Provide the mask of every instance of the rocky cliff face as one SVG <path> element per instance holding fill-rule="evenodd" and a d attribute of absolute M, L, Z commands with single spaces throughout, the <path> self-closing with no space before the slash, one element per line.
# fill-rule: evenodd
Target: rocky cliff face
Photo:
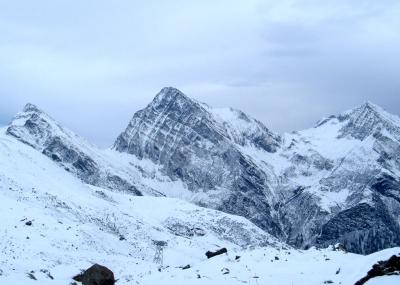
<path fill-rule="evenodd" d="M 321 122 L 314 128 L 285 136 L 285 143 L 278 155 L 290 161 L 289 165 L 275 170 L 281 181 L 277 191 L 288 197 L 279 210 L 283 225 L 288 236 L 288 242 L 299 247 L 307 247 L 313 245 L 325 246 L 340 241 L 351 251 L 362 253 L 370 253 L 388 247 L 399 245 L 400 241 L 399 198 L 400 194 L 399 181 L 400 170 L 398 161 L 399 135 L 400 120 L 369 102 L 338 116 L 333 116 Z"/>
<path fill-rule="evenodd" d="M 279 148 L 280 138 L 272 134 L 260 123 L 253 121 L 242 113 L 235 113 L 231 114 L 236 121 L 225 122 L 223 116 L 216 115 L 211 108 L 191 99 L 175 88 L 164 88 L 146 108 L 136 113 L 126 129 L 118 138 L 114 146 L 115 150 L 132 154 L 140 158 L 145 158 L 163 166 L 163 169 L 168 176 L 183 181 L 192 192 L 207 199 L 198 198 L 196 202 L 204 206 L 209 206 L 226 212 L 245 216 L 258 225 L 278 236 L 282 234 L 271 209 L 271 204 L 273 193 L 269 184 L 273 174 L 267 169 L 262 169 L 255 164 L 252 159 L 241 152 L 237 146 L 250 145 L 268 152 L 274 152 Z M 241 129 L 230 126 L 241 122 L 245 127 Z"/>

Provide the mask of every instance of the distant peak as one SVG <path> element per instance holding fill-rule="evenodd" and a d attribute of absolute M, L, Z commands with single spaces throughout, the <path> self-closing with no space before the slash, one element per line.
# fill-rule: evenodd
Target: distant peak
<path fill-rule="evenodd" d="M 173 101 L 179 98 L 187 98 L 186 95 L 176 88 L 172 87 L 163 87 L 160 92 L 156 95 L 155 100 L 157 102 L 165 101 L 165 100 L 169 101 Z"/>
<path fill-rule="evenodd" d="M 36 106 L 36 105 L 29 103 L 27 103 L 22 110 L 16 114 L 10 125 L 18 125 L 24 120 L 28 120 L 34 118 L 40 117 L 42 121 L 43 120 L 50 122 L 54 122 L 56 121 L 45 112 L 41 109 Z"/>
<path fill-rule="evenodd" d="M 182 94 L 183 96 L 183 93 L 178 89 L 174 87 L 164 87 L 164 89 L 163 87 L 159 93 L 168 94 L 173 93 Z"/>
<path fill-rule="evenodd" d="M 176 88 L 172 87 L 164 87 L 155 97 L 151 104 L 150 105 L 154 107 L 163 107 L 172 104 L 178 104 L 179 106 L 188 105 L 186 104 L 192 105 L 196 103 L 196 101 L 192 99 L 187 96 L 182 92 Z"/>
<path fill-rule="evenodd" d="M 378 116 L 380 115 L 384 116 L 388 114 L 388 112 L 378 105 L 375 104 L 369 101 L 367 101 L 362 104 L 354 108 L 343 113 L 339 116 L 340 119 L 344 119 L 350 117 L 359 117 L 360 115 L 364 116 L 367 114 Z"/>
<path fill-rule="evenodd" d="M 42 112 L 36 105 L 29 103 L 28 103 L 24 106 L 23 111 L 24 112 Z"/>
<path fill-rule="evenodd" d="M 383 108 L 378 105 L 373 103 L 369 101 L 367 101 L 358 107 L 350 111 L 348 114 L 353 117 L 360 117 L 373 116 L 381 118 L 381 119 L 395 121 L 398 123 L 398 117 L 388 112 Z"/>
<path fill-rule="evenodd" d="M 360 108 L 364 109 L 368 109 L 373 110 L 378 112 L 383 111 L 383 108 L 369 101 L 366 101 L 365 103 L 360 106 Z"/>
<path fill-rule="evenodd" d="M 359 106 L 351 110 L 344 113 L 338 117 L 340 121 L 347 122 L 345 126 L 340 130 L 341 133 L 339 137 L 343 137 L 347 135 L 350 135 L 357 139 L 363 140 L 367 137 L 373 134 L 382 129 L 386 129 L 389 133 L 396 134 L 396 136 L 400 135 L 400 119 L 399 117 L 388 112 L 381 107 L 373 103 L 367 101 Z"/>
<path fill-rule="evenodd" d="M 375 106 L 375 104 L 368 100 L 364 102 L 366 103 L 362 104 L 367 107 L 371 107 Z"/>

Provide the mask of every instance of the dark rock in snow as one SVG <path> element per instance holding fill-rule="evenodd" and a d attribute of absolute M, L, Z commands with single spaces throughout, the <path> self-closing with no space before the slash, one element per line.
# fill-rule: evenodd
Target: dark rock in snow
<path fill-rule="evenodd" d="M 78 282 L 82 282 L 83 285 L 114 285 L 116 281 L 115 281 L 113 272 L 107 268 L 103 266 L 96 264 L 95 264 L 88 269 L 74 277 L 73 278 L 74 280 Z"/>
<path fill-rule="evenodd" d="M 36 281 L 37 279 L 34 274 L 36 272 L 32 271 L 28 273 L 27 272 L 27 276 L 31 279 Z"/>
<path fill-rule="evenodd" d="M 366 283 L 369 280 L 375 277 L 389 275 L 400 275 L 400 256 L 395 256 L 395 255 L 385 261 L 381 261 L 376 264 L 373 265 L 371 270 L 367 273 L 367 275 L 355 283 L 355 285 L 362 285 Z"/>
<path fill-rule="evenodd" d="M 225 275 L 230 274 L 230 270 L 227 268 L 223 268 L 221 271 L 223 275 Z"/>
<path fill-rule="evenodd" d="M 208 259 L 212 258 L 213 257 L 227 253 L 227 249 L 225 248 L 221 248 L 223 249 L 220 249 L 214 252 L 208 251 L 207 251 L 205 255 L 206 255 Z"/>
<path fill-rule="evenodd" d="M 189 265 L 185 265 L 187 266 L 182 267 L 182 270 L 186 270 L 191 268 L 191 266 Z"/>

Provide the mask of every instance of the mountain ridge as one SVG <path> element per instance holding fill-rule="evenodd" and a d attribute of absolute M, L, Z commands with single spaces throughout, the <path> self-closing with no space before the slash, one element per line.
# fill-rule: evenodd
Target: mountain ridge
<path fill-rule="evenodd" d="M 176 88 L 166 87 L 161 90 L 147 107 L 135 113 L 126 130 L 117 138 L 112 151 L 134 157 L 124 172 L 135 173 L 135 179 L 123 176 L 137 192 L 130 190 L 138 195 L 162 195 L 182 198 L 199 205 L 246 217 L 261 228 L 293 246 L 300 248 L 307 248 L 314 245 L 323 246 L 338 242 L 345 244 L 351 252 L 368 253 L 400 244 L 400 222 L 395 213 L 400 213 L 400 195 L 398 191 L 400 176 L 399 135 L 400 119 L 388 113 L 378 106 L 368 102 L 348 111 L 321 121 L 312 128 L 280 136 L 271 132 L 265 125 L 242 112 L 231 108 L 215 109 L 191 99 Z M 126 190 L 120 183 L 109 183 L 109 177 L 102 176 L 102 184 L 81 174 L 83 181 L 117 190 Z M 11 124 L 11 134 L 31 134 L 41 124 L 25 125 Z M 156 171 L 141 172 L 143 161 L 150 161 Z M 156 177 L 169 182 L 156 185 L 150 181 L 156 172 Z M 59 147 L 43 153 L 50 158 L 59 152 Z M 169 186 L 182 183 L 182 190 L 168 190 Z M 28 113 L 38 108 L 33 105 L 26 105 Z M 357 220 L 357 215 L 365 217 L 365 221 Z M 34 136 L 47 148 L 46 142 Z M 109 173 L 114 168 L 114 164 L 107 168 Z M 100 173 L 104 163 L 98 163 Z M 59 163 L 64 166 L 65 157 Z M 13 136 L 23 141 L 23 137 Z"/>

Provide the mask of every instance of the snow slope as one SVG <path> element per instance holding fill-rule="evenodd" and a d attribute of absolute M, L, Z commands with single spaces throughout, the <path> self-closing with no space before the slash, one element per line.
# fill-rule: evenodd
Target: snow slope
<path fill-rule="evenodd" d="M 13 284 L 25 284 L 29 281 L 26 276 L 31 270 L 43 285 L 46 280 L 47 269 L 57 281 L 50 284 L 65 284 L 70 277 L 93 262 L 98 262 L 122 270 L 116 272 L 118 276 L 129 275 L 124 265 L 138 263 L 151 264 L 154 253 L 153 240 L 164 240 L 169 242 L 164 261 L 172 266 L 204 260 L 204 253 L 208 250 L 224 246 L 233 251 L 249 247 L 267 246 L 280 247 L 285 246 L 243 218 L 196 206 L 180 200 L 160 197 L 139 197 L 130 193 L 116 192 L 82 183 L 75 175 L 59 167 L 58 164 L 31 147 L 5 134 L 2 128 L 0 136 L 0 198 L 2 205 L 0 212 L 2 219 L 0 226 L 0 243 L 1 253 L 0 264 L 1 274 L 0 278 Z M 16 278 L 22 278 L 17 282 L 10 282 Z"/>
<path fill-rule="evenodd" d="M 374 262 L 400 253 L 400 248 L 390 249 L 367 256 L 348 254 L 330 249 L 299 251 L 284 245 L 243 218 L 196 206 L 180 200 L 160 197 L 140 197 L 84 184 L 71 173 L 66 172 L 53 161 L 39 152 L 11 137 L 4 134 L 5 130 L 0 129 L 0 198 L 2 202 L 0 230 L 0 282 L 8 284 L 70 284 L 72 276 L 96 262 L 113 269 L 119 284 L 215 284 L 321 284 L 329 280 L 339 284 L 352 284 L 366 273 Z M 153 263 L 154 247 L 151 240 L 164 240 L 169 243 L 164 255 L 164 268 L 158 272 L 158 265 Z M 229 254 L 208 260 L 203 253 L 226 246 Z M 399 277 L 384 277 L 372 284 L 397 284 Z M 191 269 L 183 270 L 178 267 L 191 264 Z"/>
<path fill-rule="evenodd" d="M 264 248 L 241 252 L 240 260 L 235 260 L 235 255 L 231 254 L 196 264 L 190 269 L 183 272 L 178 269 L 169 269 L 159 274 L 150 274 L 145 277 L 142 284 L 160 284 L 157 282 L 164 282 L 168 284 L 260 284 L 273 284 L 288 285 L 297 284 L 301 285 L 312 284 L 326 284 L 330 281 L 334 284 L 352 285 L 361 278 L 371 269 L 371 265 L 380 260 L 386 260 L 394 254 L 399 254 L 400 248 L 393 248 L 367 256 L 353 254 L 334 251 L 328 249 L 322 250 L 311 249 L 306 251 L 288 250 L 280 250 Z M 400 276 L 390 276 L 372 280 L 365 284 L 389 284 L 394 285 L 400 283 Z M 230 274 L 224 274 L 227 270 L 228 268 Z"/>

